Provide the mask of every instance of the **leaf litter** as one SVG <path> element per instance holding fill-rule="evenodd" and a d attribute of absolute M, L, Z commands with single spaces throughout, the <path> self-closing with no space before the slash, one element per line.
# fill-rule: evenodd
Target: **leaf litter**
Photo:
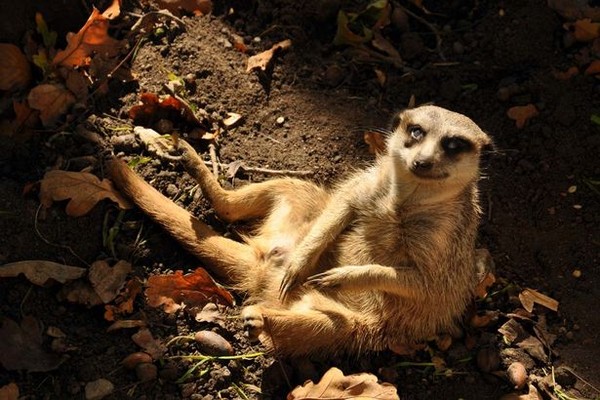
<path fill-rule="evenodd" d="M 87 269 L 78 267 L 66 265 L 44 260 L 29 260 L 0 265 L 0 278 L 15 277 L 23 273 L 29 281 L 39 286 L 44 286 L 50 282 L 55 281 L 61 283 L 65 283 L 80 278 L 85 275 Z"/>
<path fill-rule="evenodd" d="M 46 173 L 41 181 L 40 192 L 39 194 L 41 203 L 48 209 L 54 201 L 58 201 L 69 200 L 66 209 L 66 213 L 71 216 L 78 217 L 86 214 L 100 201 L 104 199 L 109 199 L 115 202 L 121 209 L 128 209 L 132 208 L 131 203 L 116 190 L 110 180 L 106 179 L 101 180 L 96 176 L 89 173 L 54 170 Z"/>
<path fill-rule="evenodd" d="M 1 319 L 0 336 L 0 363 L 6 370 L 25 370 L 31 372 L 46 372 L 56 369 L 64 360 L 64 358 L 56 354 L 45 351 L 42 344 L 43 340 L 43 336 L 40 323 L 37 319 L 31 316 L 25 316 L 19 324 L 11 319 L 7 318 Z"/>

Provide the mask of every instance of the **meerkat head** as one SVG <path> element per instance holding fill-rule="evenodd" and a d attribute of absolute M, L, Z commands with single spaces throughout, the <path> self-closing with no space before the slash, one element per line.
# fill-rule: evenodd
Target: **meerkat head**
<path fill-rule="evenodd" d="M 397 170 L 403 172 L 404 176 L 424 184 L 445 182 L 463 186 L 479 177 L 479 164 L 481 152 L 492 143 L 490 137 L 485 133 L 470 119 L 464 115 L 435 106 L 428 105 L 402 111 L 396 115 L 393 121 L 392 132 L 387 145 L 388 154 L 397 162 Z"/>

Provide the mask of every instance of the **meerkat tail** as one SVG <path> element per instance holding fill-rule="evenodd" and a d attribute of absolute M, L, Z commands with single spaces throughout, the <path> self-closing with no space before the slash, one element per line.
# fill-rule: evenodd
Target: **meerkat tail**
<path fill-rule="evenodd" d="M 114 159 L 107 163 L 108 174 L 118 189 L 129 198 L 146 214 L 162 227 L 190 253 L 204 262 L 209 270 L 220 278 L 233 283 L 239 282 L 253 263 L 255 259 L 254 252 L 250 246 L 223 237 L 201 221 L 163 195 L 149 184 L 133 171 L 122 160 Z"/>

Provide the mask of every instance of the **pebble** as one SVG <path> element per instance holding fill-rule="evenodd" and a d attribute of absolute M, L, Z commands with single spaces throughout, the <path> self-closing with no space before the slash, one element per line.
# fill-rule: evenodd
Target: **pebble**
<path fill-rule="evenodd" d="M 178 187 L 174 184 L 168 184 L 165 193 L 170 197 L 175 197 L 179 192 L 179 191 Z"/>
<path fill-rule="evenodd" d="M 492 348 L 486 347 L 479 350 L 476 358 L 477 364 L 480 369 L 485 372 L 490 372 L 498 370 L 500 365 L 501 361 L 500 357 L 497 351 Z"/>
<path fill-rule="evenodd" d="M 515 389 L 519 389 L 523 388 L 528 378 L 528 374 L 523 364 L 519 362 L 514 362 L 508 367 L 507 372 L 508 378 L 510 382 L 514 385 Z"/>
<path fill-rule="evenodd" d="M 285 117 L 281 116 L 276 119 L 276 121 L 277 125 L 282 126 L 285 122 Z"/>
<path fill-rule="evenodd" d="M 231 345 L 228 341 L 216 332 L 208 331 L 198 331 L 194 336 L 195 341 L 198 343 L 201 352 L 205 354 L 214 356 L 233 355 L 234 353 L 233 347 Z"/>
<path fill-rule="evenodd" d="M 114 390 L 114 385 L 109 381 L 103 378 L 87 383 L 85 387 L 85 396 L 86 400 L 99 400 L 111 394 Z"/>
<path fill-rule="evenodd" d="M 121 361 L 121 363 L 125 368 L 130 369 L 135 369 L 138 364 L 143 363 L 152 363 L 152 357 L 148 353 L 142 352 L 135 352 L 130 354 Z"/>
<path fill-rule="evenodd" d="M 139 147 L 139 144 L 137 143 L 135 134 L 126 134 L 124 135 L 111 137 L 110 141 L 117 151 L 118 150 L 129 151 L 134 150 Z"/>
<path fill-rule="evenodd" d="M 465 49 L 464 45 L 460 42 L 457 41 L 453 43 L 453 50 L 455 54 L 460 55 L 464 54 L 465 50 Z"/>
<path fill-rule="evenodd" d="M 136 366 L 135 371 L 138 378 L 140 382 L 147 382 L 155 380 L 157 377 L 158 370 L 156 365 L 151 363 L 141 363 Z"/>

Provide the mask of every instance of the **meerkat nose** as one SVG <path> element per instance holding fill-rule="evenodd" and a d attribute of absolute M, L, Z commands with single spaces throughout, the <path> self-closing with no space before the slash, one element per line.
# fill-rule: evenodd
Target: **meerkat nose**
<path fill-rule="evenodd" d="M 431 170 L 433 166 L 433 162 L 432 162 L 428 160 L 415 160 L 412 165 L 412 169 L 416 171 L 426 171 Z"/>

